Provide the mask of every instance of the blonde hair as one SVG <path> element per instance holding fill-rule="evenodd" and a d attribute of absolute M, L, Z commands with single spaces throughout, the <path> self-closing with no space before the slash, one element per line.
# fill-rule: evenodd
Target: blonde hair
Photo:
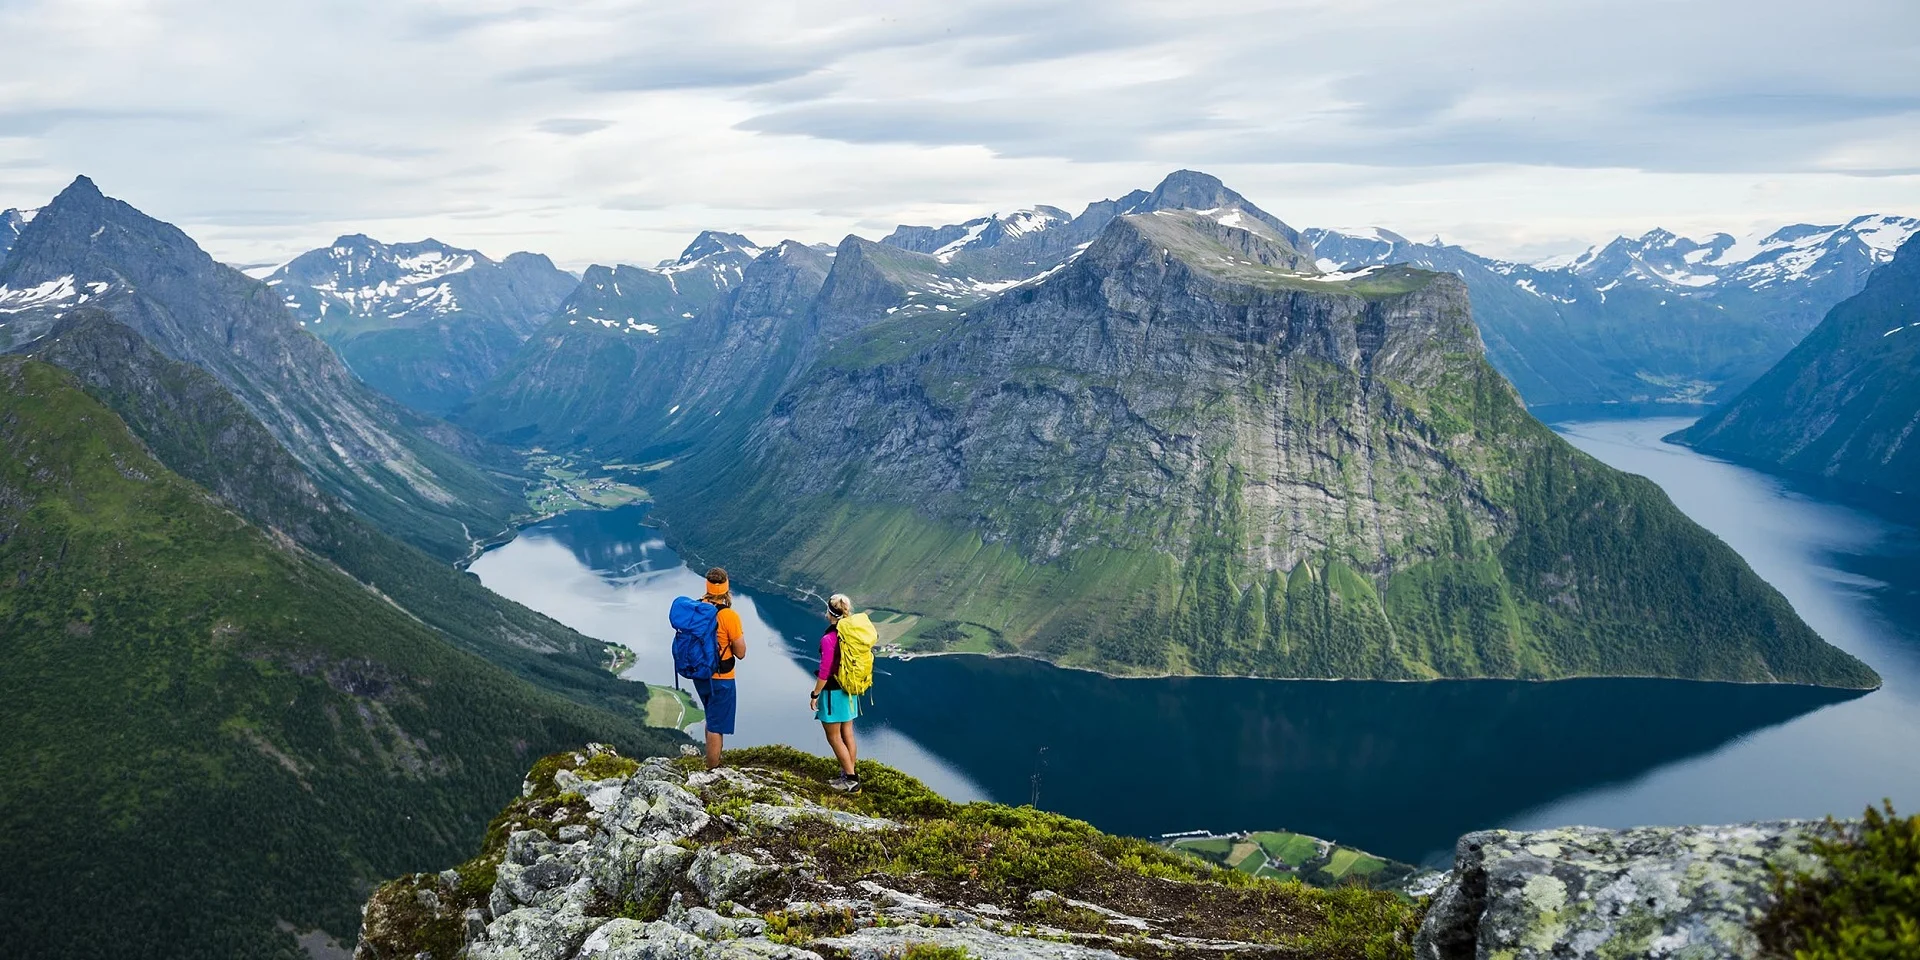
<path fill-rule="evenodd" d="M 833 619 L 837 620 L 851 614 L 852 610 L 851 600 L 845 595 L 836 593 L 828 598 L 827 603 L 828 610 Z"/>

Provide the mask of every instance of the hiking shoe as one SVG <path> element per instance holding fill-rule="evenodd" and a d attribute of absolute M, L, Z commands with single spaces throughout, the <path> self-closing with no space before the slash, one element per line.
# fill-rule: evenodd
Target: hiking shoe
<path fill-rule="evenodd" d="M 833 789 L 844 792 L 857 792 L 860 787 L 858 778 L 843 774 L 829 781 L 828 785 Z"/>

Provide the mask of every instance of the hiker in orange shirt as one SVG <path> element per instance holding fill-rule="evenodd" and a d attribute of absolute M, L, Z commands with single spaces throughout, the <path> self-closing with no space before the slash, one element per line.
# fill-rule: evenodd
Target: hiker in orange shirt
<path fill-rule="evenodd" d="M 692 679 L 705 711 L 705 762 L 708 769 L 719 767 L 724 737 L 734 732 L 736 710 L 735 664 L 746 656 L 743 625 L 737 612 L 733 611 L 727 572 L 722 567 L 712 567 L 706 574 L 706 592 L 702 600 L 718 608 L 716 622 L 717 667 L 710 679 Z"/>

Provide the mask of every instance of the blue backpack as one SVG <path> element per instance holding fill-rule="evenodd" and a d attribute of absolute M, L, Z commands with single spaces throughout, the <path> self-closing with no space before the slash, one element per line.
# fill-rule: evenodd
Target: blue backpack
<path fill-rule="evenodd" d="M 678 677 L 693 679 L 710 679 L 716 671 L 718 664 L 717 635 L 717 609 L 714 605 L 686 597 L 678 597 L 671 603 L 669 619 L 675 632 L 672 647 L 675 670 Z"/>

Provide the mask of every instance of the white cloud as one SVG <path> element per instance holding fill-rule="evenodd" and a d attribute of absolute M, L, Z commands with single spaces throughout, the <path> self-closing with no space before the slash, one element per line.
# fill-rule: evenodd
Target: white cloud
<path fill-rule="evenodd" d="M 82 171 L 111 193 L 183 226 L 225 260 L 283 258 L 351 231 L 397 241 L 430 235 L 497 254 L 532 248 L 576 268 L 590 261 L 652 262 L 674 253 L 703 226 L 816 242 L 1043 202 L 1069 207 L 1151 184 L 1173 167 L 1206 169 L 1296 225 L 1375 222 L 1414 236 L 1438 233 L 1492 254 L 1531 255 L 1660 225 L 1690 233 L 1920 208 L 1920 7 L 1907 0 L 1836 0 L 1815 16 L 1784 0 L 1602 3 L 1216 2 L 1204 8 L 1126 0 L 643 4 L 623 2 L 344 2 L 329 4 L 17 0 L 0 6 L 0 35 L 13 38 L 0 88 L 0 205 L 37 205 Z"/>

